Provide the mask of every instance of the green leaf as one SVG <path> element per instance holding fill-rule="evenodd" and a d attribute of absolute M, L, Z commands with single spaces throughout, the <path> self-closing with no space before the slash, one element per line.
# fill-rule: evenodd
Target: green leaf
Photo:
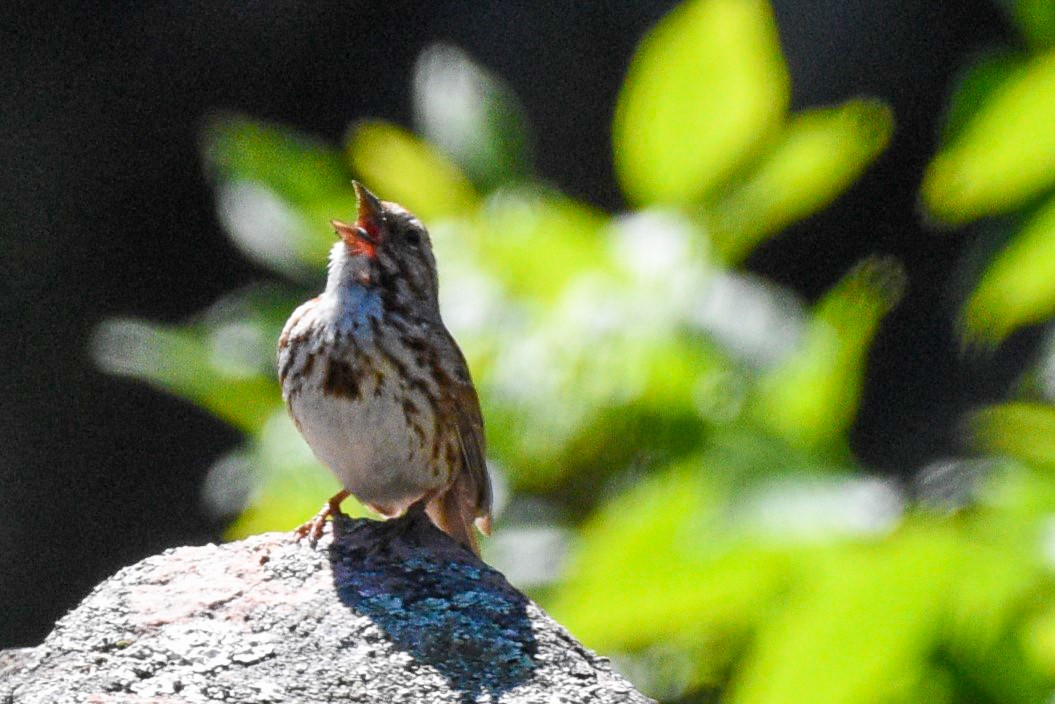
<path fill-rule="evenodd" d="M 588 645 L 604 650 L 637 648 L 652 642 L 697 642 L 702 638 L 732 638 L 723 645 L 732 650 L 764 612 L 766 604 L 784 584 L 789 564 L 787 556 L 760 549 L 729 550 L 714 525 L 728 493 L 720 472 L 689 460 L 644 480 L 593 516 L 584 529 L 568 582 L 547 607 L 554 617 Z M 730 658 L 730 650 L 720 654 L 717 647 L 707 657 Z"/>
<path fill-rule="evenodd" d="M 824 297 L 814 310 L 802 346 L 787 361 L 760 380 L 754 405 L 755 417 L 764 425 L 797 446 L 811 447 L 835 442 L 848 428 L 856 413 L 869 345 L 883 316 L 900 300 L 905 284 L 905 275 L 899 264 L 892 259 L 870 258 L 858 265 Z"/>
<path fill-rule="evenodd" d="M 761 628 L 731 690 L 734 704 L 782 704 L 807 700 L 832 704 L 899 701 L 928 680 L 928 660 L 939 635 L 940 619 L 935 617 L 954 581 L 957 547 L 945 530 L 904 530 L 880 544 L 840 547 L 818 553 L 803 573 L 802 582 L 785 599 L 786 606 Z"/>
<path fill-rule="evenodd" d="M 1019 30 L 1033 47 L 1037 49 L 1049 48 L 1055 44 L 1055 5 L 1049 0 L 1001 0 L 1000 4 L 1004 6 Z"/>
<path fill-rule="evenodd" d="M 1028 619 L 1023 629 L 1023 639 L 1029 662 L 1050 679 L 1055 679 L 1055 609 L 1050 600 L 1044 607 L 1044 611 Z"/>
<path fill-rule="evenodd" d="M 718 197 L 711 211 L 715 245 L 727 261 L 740 261 L 759 243 L 788 225 L 825 207 L 853 183 L 860 174 L 887 145 L 893 128 L 891 110 L 881 102 L 872 100 L 853 100 L 837 107 L 805 111 L 792 117 L 780 138 L 763 156 L 752 172 Z"/>
<path fill-rule="evenodd" d="M 1055 407 L 1039 403 L 1013 402 L 988 407 L 974 413 L 969 419 L 968 428 L 972 445 L 978 450 L 990 453 L 1006 455 L 1026 462 L 1048 467 L 1055 467 Z"/>
<path fill-rule="evenodd" d="M 356 200 L 350 184 L 351 176 L 342 163 L 340 152 L 334 148 L 289 129 L 236 116 L 219 116 L 211 119 L 203 130 L 202 151 L 206 165 L 215 180 L 220 217 L 233 241 L 251 258 L 281 273 L 307 280 L 319 271 L 335 238 L 329 220 L 356 213 Z"/>
<path fill-rule="evenodd" d="M 981 500 L 995 509 L 984 514 L 995 531 L 1014 535 L 1016 539 L 1005 541 L 1031 552 L 1037 549 L 1038 530 L 1055 512 L 1055 475 L 1052 448 L 1045 445 L 1042 433 L 1050 430 L 1051 420 L 1034 411 L 1045 408 L 1042 404 L 1025 403 L 1018 409 L 1019 403 L 1011 403 L 1009 410 L 1000 405 L 983 409 L 966 417 L 967 441 L 976 451 L 991 453 L 987 461 L 992 467 L 979 494 Z"/>
<path fill-rule="evenodd" d="M 510 479 L 519 486 L 547 489 L 563 478 L 584 485 L 631 462 L 640 454 L 661 458 L 684 452 L 700 442 L 703 424 L 697 400 L 702 388 L 717 390 L 716 378 L 728 370 L 719 354 L 699 335 L 687 333 L 678 300 L 693 283 L 679 267 L 656 271 L 642 263 L 637 272 L 642 278 L 642 285 L 628 285 L 628 272 L 601 270 L 600 259 L 572 261 L 551 254 L 567 251 L 568 242 L 547 249 L 552 234 L 539 234 L 520 257 L 513 258 L 534 275 L 524 286 L 545 286 L 551 278 L 564 284 L 565 266 L 571 270 L 559 296 L 536 299 L 510 309 L 502 321 L 504 334 L 495 340 L 493 360 L 480 371 L 489 426 L 494 432 L 490 447 L 508 466 Z M 649 246 L 664 247 L 660 233 L 632 228 L 622 240 L 632 240 L 616 258 L 637 255 L 639 261 L 647 256 Z M 685 269 L 694 268 L 691 252 L 675 248 Z M 724 402 L 708 399 L 712 411 Z"/>
<path fill-rule="evenodd" d="M 471 246 L 478 266 L 500 280 L 511 296 L 533 301 L 551 302 L 565 291 L 568 284 L 578 276 L 611 268 L 603 231 L 609 220 L 604 213 L 558 193 L 539 189 L 518 188 L 503 190 L 490 197 L 472 220 L 460 226 L 457 235 L 459 247 Z"/>
<path fill-rule="evenodd" d="M 1055 51 L 1035 57 L 996 89 L 962 129 L 954 141 L 944 147 L 927 168 L 922 187 L 922 200 L 930 214 L 949 225 L 961 225 L 981 217 L 1010 211 L 1020 207 L 1055 184 Z"/>
<path fill-rule="evenodd" d="M 994 259 L 967 301 L 963 311 L 962 322 L 965 334 L 969 340 L 992 344 L 998 343 L 1020 326 L 1044 322 L 1055 315 L 1055 198 L 1041 207 L 1025 224 L 1022 229 Z"/>
<path fill-rule="evenodd" d="M 276 378 L 241 362 L 238 350 L 212 344 L 216 341 L 203 330 L 173 328 L 135 320 L 113 319 L 103 323 L 95 332 L 92 344 L 94 358 L 101 368 L 110 373 L 139 379 L 198 405 L 243 431 L 251 432 L 259 428 L 282 401 Z"/>
<path fill-rule="evenodd" d="M 701 444 L 704 427 L 692 396 L 706 378 L 721 374 L 720 364 L 706 346 L 686 336 L 639 335 L 624 327 L 607 330 L 585 330 L 573 320 L 547 317 L 535 328 L 505 344 L 493 366 L 482 374 L 491 440 L 489 450 L 502 460 L 515 487 L 548 492 L 559 486 L 562 492 L 592 503 L 596 482 L 646 455 L 652 462 L 684 454 Z"/>
<path fill-rule="evenodd" d="M 945 654 L 950 665 L 969 690 L 980 693 L 990 701 L 1026 704 L 1045 700 L 1050 691 L 1050 683 L 1027 657 L 1027 646 L 1020 635 L 1020 621 L 1044 601 L 1049 602 L 1055 595 L 1049 569 L 1040 563 L 1034 544 L 1035 526 L 1031 524 L 1009 534 L 989 536 L 989 525 L 982 525 L 983 530 L 964 532 L 962 536 L 962 562 L 949 603 L 951 614 L 947 620 Z M 979 522 L 999 523 L 1003 515 L 978 516 Z"/>
<path fill-rule="evenodd" d="M 463 217 L 472 213 L 479 199 L 472 186 L 458 168 L 430 145 L 397 126 L 381 121 L 359 123 L 353 127 L 347 139 L 347 156 L 352 168 L 362 181 L 382 199 L 397 202 L 415 214 L 427 224 L 436 219 L 448 217 Z"/>
<path fill-rule="evenodd" d="M 963 71 L 957 80 L 944 119 L 942 134 L 942 141 L 947 144 L 955 141 L 978 112 L 1004 84 L 1011 77 L 1025 65 L 1028 58 L 1020 53 L 1004 49 L 994 49 L 984 53 Z"/>
<path fill-rule="evenodd" d="M 96 330 L 92 345 L 93 355 L 101 368 L 112 373 L 139 379 L 193 402 L 243 430 L 255 431 L 281 402 L 275 368 L 276 346 L 280 330 L 291 313 L 307 296 L 306 292 L 274 284 L 250 286 L 224 296 L 186 325 L 174 327 L 133 320 L 114 319 L 105 322 Z"/>
<path fill-rule="evenodd" d="M 413 80 L 413 104 L 416 124 L 420 133 L 455 162 L 482 191 L 487 192 L 507 183 L 524 179 L 530 174 L 532 161 L 526 115 L 511 89 L 495 76 L 478 65 L 466 53 L 453 46 L 435 43 L 418 57 Z"/>
<path fill-rule="evenodd" d="M 624 192 L 636 204 L 688 204 L 698 201 L 727 178 L 773 136 L 783 120 L 789 97 L 789 82 L 771 9 L 765 0 L 690 0 L 676 8 L 645 36 L 636 52 L 618 100 L 613 130 L 615 164 Z"/>

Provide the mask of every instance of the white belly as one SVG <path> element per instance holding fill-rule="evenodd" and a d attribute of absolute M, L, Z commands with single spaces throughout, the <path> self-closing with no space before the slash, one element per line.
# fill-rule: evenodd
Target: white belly
<path fill-rule="evenodd" d="M 362 502 L 389 516 L 400 515 L 413 503 L 428 493 L 442 487 L 445 481 L 429 457 L 430 444 L 423 443 L 421 432 L 431 437 L 433 420 L 430 408 L 420 408 L 409 420 L 401 401 L 392 392 L 396 387 L 391 383 L 383 385 L 378 395 L 372 385 L 365 385 L 358 400 L 323 394 L 320 384 L 308 383 L 290 400 L 291 411 L 309 445 L 317 457 L 335 473 L 345 488 Z"/>

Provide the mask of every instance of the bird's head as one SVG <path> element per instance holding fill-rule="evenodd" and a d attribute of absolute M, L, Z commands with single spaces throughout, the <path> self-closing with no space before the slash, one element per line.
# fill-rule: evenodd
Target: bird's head
<path fill-rule="evenodd" d="M 397 204 L 381 201 L 357 181 L 354 185 L 358 201 L 358 212 L 354 224 L 330 221 L 340 238 L 331 252 L 330 286 L 355 286 L 379 290 L 386 297 L 407 305 L 426 305 L 437 307 L 438 286 L 435 261 L 428 232 L 416 217 Z"/>

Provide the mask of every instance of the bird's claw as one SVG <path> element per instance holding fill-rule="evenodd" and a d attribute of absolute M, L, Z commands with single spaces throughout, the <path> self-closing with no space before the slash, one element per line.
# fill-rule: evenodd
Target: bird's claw
<path fill-rule="evenodd" d="M 298 527 L 294 531 L 295 541 L 298 542 L 308 536 L 310 544 L 314 547 L 323 534 L 326 519 L 330 514 L 328 505 L 321 510 L 311 519 Z"/>
<path fill-rule="evenodd" d="M 313 548 L 323 535 L 327 518 L 333 518 L 343 515 L 339 505 L 350 493 L 346 491 L 342 491 L 330 498 L 320 509 L 314 517 L 294 530 L 295 541 L 299 543 L 303 538 L 308 537 Z"/>

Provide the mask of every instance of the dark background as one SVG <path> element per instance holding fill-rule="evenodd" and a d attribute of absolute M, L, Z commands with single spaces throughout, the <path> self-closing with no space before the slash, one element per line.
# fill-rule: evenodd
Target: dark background
<path fill-rule="evenodd" d="M 0 647 L 39 643 L 54 621 L 105 575 L 163 547 L 216 540 L 222 530 L 199 507 L 198 485 L 210 463 L 238 440 L 236 433 L 183 402 L 95 371 L 85 349 L 91 331 L 102 318 L 121 314 L 175 322 L 212 302 L 218 295 L 267 273 L 254 268 L 229 245 L 219 227 L 197 155 L 197 130 L 207 112 L 224 107 L 283 122 L 337 142 L 352 119 L 373 115 L 408 125 L 410 69 L 418 52 L 435 39 L 455 43 L 506 79 L 522 99 L 535 129 L 538 169 L 542 176 L 577 197 L 615 211 L 623 206 L 611 172 L 609 123 L 618 87 L 638 37 L 675 3 L 643 0 L 597 5 L 546 0 L 386 2 L 163 2 L 7 5 L 0 11 L 0 397 Z M 988 1 L 876 0 L 774 0 L 797 108 L 830 103 L 861 94 L 879 96 L 894 108 L 898 127 L 890 149 L 856 186 L 827 211 L 800 224 L 755 254 L 748 267 L 813 298 L 857 260 L 872 251 L 894 254 L 909 268 L 910 295 L 886 323 L 874 347 L 862 412 L 854 432 L 855 452 L 874 470 L 906 477 L 929 460 L 957 450 L 956 419 L 967 406 L 1001 395 L 1027 361 L 1031 339 L 1021 335 L 996 356 L 970 360 L 961 357 L 952 326 L 956 301 L 949 281 L 972 232 L 938 233 L 924 229 L 915 202 L 922 169 L 934 151 L 942 110 L 956 72 L 983 47 L 1015 40 L 1002 15 Z"/>

